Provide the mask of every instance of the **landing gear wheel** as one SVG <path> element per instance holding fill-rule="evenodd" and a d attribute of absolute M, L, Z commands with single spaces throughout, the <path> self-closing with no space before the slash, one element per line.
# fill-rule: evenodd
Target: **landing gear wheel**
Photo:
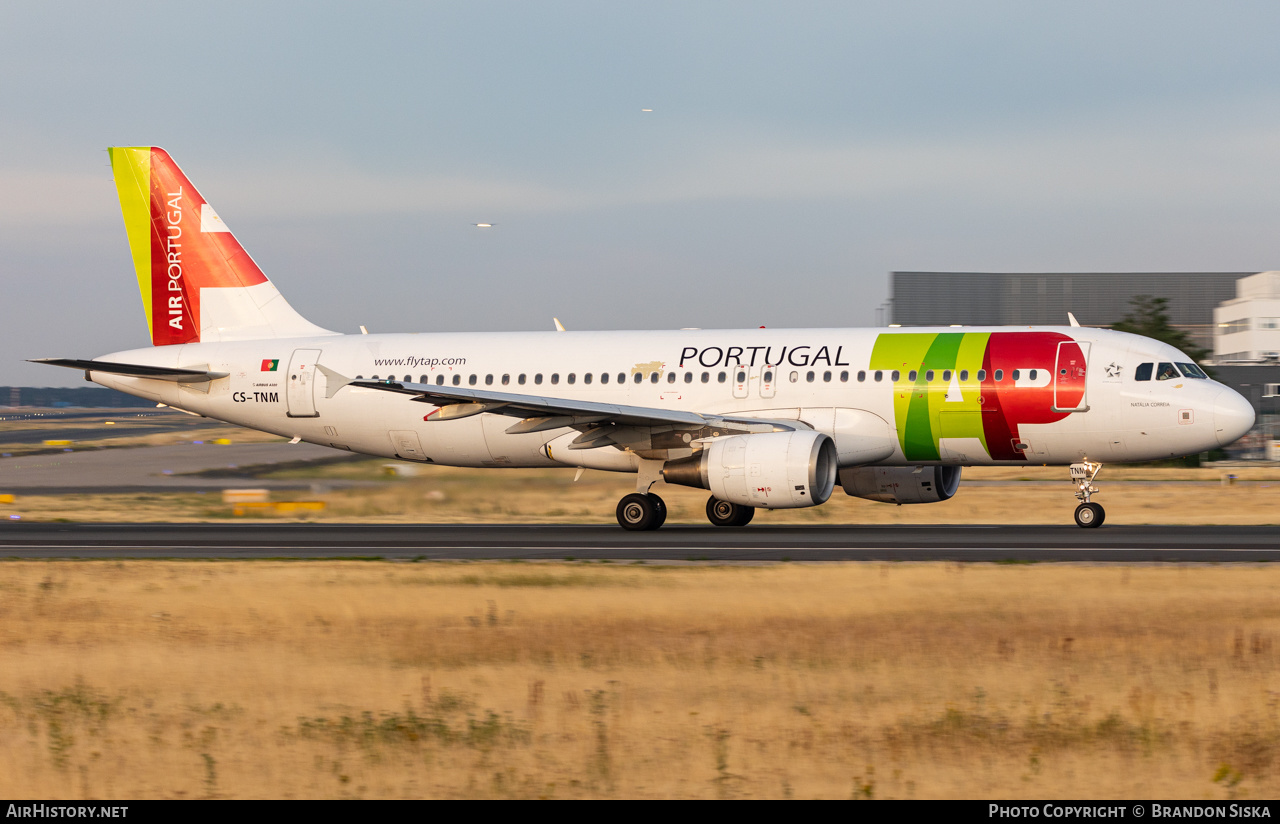
<path fill-rule="evenodd" d="M 664 524 L 667 516 L 667 508 L 664 501 L 657 495 L 649 492 L 647 496 L 655 506 L 656 516 L 656 521 L 649 529 L 658 529 Z"/>
<path fill-rule="evenodd" d="M 1105 519 L 1105 511 L 1101 505 L 1094 503 L 1082 503 L 1075 509 L 1075 521 L 1077 525 L 1083 528 L 1095 528 L 1101 526 Z"/>
<path fill-rule="evenodd" d="M 617 507 L 616 512 L 618 523 L 625 529 L 632 531 L 644 531 L 658 528 L 665 520 L 666 510 L 665 504 L 657 496 L 639 493 L 632 493 L 622 498 Z"/>
<path fill-rule="evenodd" d="M 706 512 L 709 520 L 714 526 L 729 527 L 739 527 L 747 525 L 754 516 L 755 508 L 724 501 L 713 496 L 707 501 Z"/>

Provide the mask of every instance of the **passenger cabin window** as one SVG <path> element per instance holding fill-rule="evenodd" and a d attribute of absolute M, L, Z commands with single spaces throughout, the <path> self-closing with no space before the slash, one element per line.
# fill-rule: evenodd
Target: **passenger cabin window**
<path fill-rule="evenodd" d="M 1153 363 L 1147 362 L 1149 363 L 1143 363 L 1136 367 L 1134 375 L 1136 381 L 1147 381 L 1151 380 L 1153 368 Z"/>
<path fill-rule="evenodd" d="M 659 382 L 660 375 L 657 371 L 650 373 L 650 382 L 654 384 Z"/>
<path fill-rule="evenodd" d="M 1161 380 L 1178 379 L 1180 375 L 1172 363 L 1161 362 L 1158 367 L 1156 377 L 1157 380 Z"/>
<path fill-rule="evenodd" d="M 543 377 L 541 373 L 536 373 L 534 377 L 534 381 L 535 385 L 542 385 Z"/>
<path fill-rule="evenodd" d="M 986 380 L 986 371 L 983 369 L 979 369 L 976 374 L 977 380 L 981 382 Z"/>
<path fill-rule="evenodd" d="M 1020 378 L 1020 369 L 1013 369 L 1011 377 L 1016 383 Z"/>
<path fill-rule="evenodd" d="M 883 371 L 877 370 L 874 374 L 874 380 L 877 382 L 881 382 L 883 375 Z"/>
<path fill-rule="evenodd" d="M 693 372 L 686 372 L 684 375 L 684 383 L 691 383 L 694 378 Z"/>
<path fill-rule="evenodd" d="M 420 375 L 418 383 L 423 384 L 428 383 L 428 376 L 424 375 Z"/>
<path fill-rule="evenodd" d="M 609 373 L 601 373 L 600 380 L 601 384 L 608 384 L 610 379 Z"/>
<path fill-rule="evenodd" d="M 866 370 L 860 370 L 857 375 L 857 382 L 865 382 L 866 376 Z"/>
<path fill-rule="evenodd" d="M 961 370 L 959 374 L 959 381 L 967 381 L 969 378 L 969 374 L 968 370 Z"/>
<path fill-rule="evenodd" d="M 550 377 L 550 383 L 553 385 L 557 385 L 559 381 L 559 377 L 560 377 L 558 373 L 552 373 Z"/>
<path fill-rule="evenodd" d="M 815 377 L 815 372 L 809 370 L 806 374 L 806 381 L 810 383 L 814 381 Z"/>
<path fill-rule="evenodd" d="M 925 378 L 927 382 L 933 382 L 935 375 L 934 370 L 927 370 L 925 374 Z"/>
<path fill-rule="evenodd" d="M 676 373 L 673 372 L 669 373 L 668 372 L 667 381 L 670 384 L 674 384 L 677 379 Z"/>
<path fill-rule="evenodd" d="M 591 384 L 593 379 L 592 373 L 584 373 L 584 384 Z"/>
<path fill-rule="evenodd" d="M 625 373 L 618 373 L 617 378 L 617 384 L 624 384 L 626 380 Z"/>
<path fill-rule="evenodd" d="M 717 374 L 717 381 L 720 383 L 725 383 L 727 376 L 726 372 L 722 371 Z"/>
<path fill-rule="evenodd" d="M 848 382 L 849 378 L 849 373 L 847 370 L 843 370 L 840 374 L 840 382 Z"/>
<path fill-rule="evenodd" d="M 485 384 L 490 387 L 493 383 L 493 374 L 487 374 L 485 378 Z"/>
<path fill-rule="evenodd" d="M 774 373 L 770 370 L 766 370 L 763 374 L 763 381 L 766 383 L 772 383 L 774 378 Z"/>
<path fill-rule="evenodd" d="M 634 373 L 634 382 L 638 384 L 638 383 L 642 382 L 643 378 L 643 374 L 638 371 Z"/>
<path fill-rule="evenodd" d="M 526 374 L 522 373 L 518 377 L 517 381 L 519 385 L 526 385 Z"/>
<path fill-rule="evenodd" d="M 1032 369 L 1029 373 L 1029 379 L 1034 382 L 1037 378 L 1037 369 Z"/>
<path fill-rule="evenodd" d="M 505 386 L 510 384 L 510 374 L 503 374 L 501 380 L 501 384 Z"/>
<path fill-rule="evenodd" d="M 746 383 L 746 372 L 740 369 L 736 374 L 735 381 L 738 383 Z"/>
<path fill-rule="evenodd" d="M 437 376 L 436 381 L 436 385 L 443 385 L 445 381 L 445 376 L 442 374 Z"/>
<path fill-rule="evenodd" d="M 478 376 L 474 374 L 470 374 L 468 378 L 469 385 L 476 385 Z"/>
<path fill-rule="evenodd" d="M 951 370 L 944 370 L 942 377 L 943 381 L 951 381 Z"/>
<path fill-rule="evenodd" d="M 832 372 L 828 371 L 824 371 L 823 376 L 823 382 L 830 382 L 832 377 Z"/>
<path fill-rule="evenodd" d="M 375 374 L 370 379 L 375 381 L 379 380 L 379 376 Z"/>
<path fill-rule="evenodd" d="M 908 374 L 908 380 L 911 382 L 915 382 L 919 373 L 915 370 L 911 370 Z"/>
<path fill-rule="evenodd" d="M 1003 381 L 1003 369 L 996 369 L 994 373 L 994 379 L 997 383 Z"/>
<path fill-rule="evenodd" d="M 569 373 L 567 377 L 567 384 L 574 384 L 576 381 L 576 373 Z"/>
<path fill-rule="evenodd" d="M 799 373 L 796 371 L 792 371 L 789 376 L 789 381 L 792 383 L 796 383 L 799 379 Z"/>
<path fill-rule="evenodd" d="M 701 375 L 701 382 L 705 384 L 709 382 L 710 378 L 710 373 L 704 371 Z"/>
<path fill-rule="evenodd" d="M 460 385 L 461 381 L 461 374 L 455 374 L 452 378 L 452 385 L 456 386 Z"/>
<path fill-rule="evenodd" d="M 896 383 L 900 380 L 900 370 L 893 370 L 890 375 L 892 381 Z"/>

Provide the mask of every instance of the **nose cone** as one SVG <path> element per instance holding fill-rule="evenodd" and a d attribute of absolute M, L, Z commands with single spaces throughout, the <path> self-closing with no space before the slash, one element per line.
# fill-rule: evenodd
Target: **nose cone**
<path fill-rule="evenodd" d="M 1224 389 L 1215 399 L 1213 407 L 1214 413 L 1214 432 L 1220 446 L 1226 446 L 1238 440 L 1253 427 L 1255 420 L 1255 412 L 1250 402 L 1232 389 Z"/>

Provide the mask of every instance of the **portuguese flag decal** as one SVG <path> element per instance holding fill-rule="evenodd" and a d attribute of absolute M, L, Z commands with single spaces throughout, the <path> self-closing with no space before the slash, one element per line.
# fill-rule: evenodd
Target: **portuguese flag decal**
<path fill-rule="evenodd" d="M 273 372 L 278 370 L 279 359 L 264 359 L 262 362 L 260 371 L 267 372 Z"/>

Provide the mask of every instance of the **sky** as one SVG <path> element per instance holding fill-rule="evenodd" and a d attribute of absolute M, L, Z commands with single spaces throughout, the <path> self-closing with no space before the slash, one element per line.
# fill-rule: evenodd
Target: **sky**
<path fill-rule="evenodd" d="M 150 343 L 105 149 L 113 144 L 165 147 L 297 311 L 321 326 L 347 332 L 550 330 L 556 316 L 571 330 L 874 325 L 888 297 L 890 271 L 1259 271 L 1280 268 L 1280 8 L 1276 2 L 769 2 L 614 2 L 108 3 L 12 1 L 0 10 L 0 385 L 83 386 L 79 373 L 24 363 L 24 358 L 97 356 Z"/>

